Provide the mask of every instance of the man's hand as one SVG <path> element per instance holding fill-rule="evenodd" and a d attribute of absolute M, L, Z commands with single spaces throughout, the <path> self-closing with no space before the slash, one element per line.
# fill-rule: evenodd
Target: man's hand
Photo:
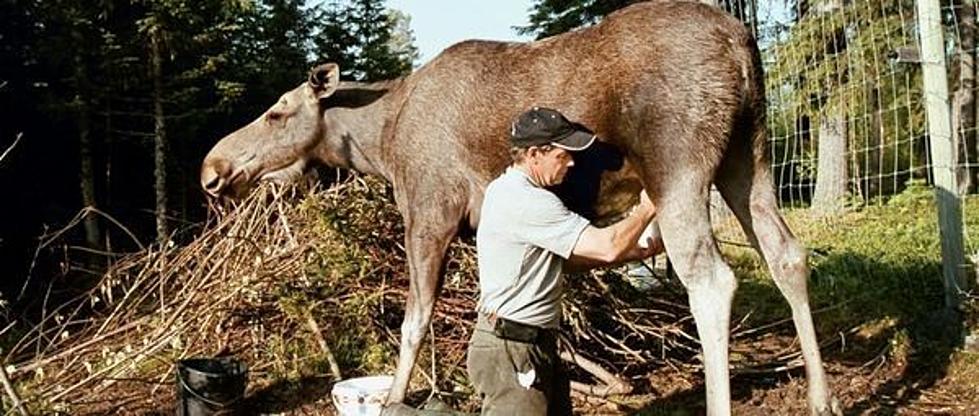
<path fill-rule="evenodd" d="M 656 215 L 656 207 L 649 198 L 645 191 L 640 191 L 640 202 L 627 217 L 609 226 L 602 228 L 598 228 L 591 226 L 585 228 L 574 247 L 570 257 L 565 265 L 568 270 L 580 271 L 584 269 L 602 266 L 613 266 L 625 262 L 648 257 L 663 251 L 662 242 L 653 242 L 641 248 L 639 242 L 642 232 L 645 228 Z"/>
<path fill-rule="evenodd" d="M 656 207 L 649 198 L 647 192 L 644 190 L 640 190 L 640 199 L 639 203 L 635 208 L 635 212 L 645 215 L 652 216 L 656 214 Z"/>
<path fill-rule="evenodd" d="M 637 244 L 630 249 L 624 260 L 625 262 L 632 261 L 643 260 L 656 255 L 665 251 L 665 247 L 662 238 L 647 238 L 644 244 Z"/>

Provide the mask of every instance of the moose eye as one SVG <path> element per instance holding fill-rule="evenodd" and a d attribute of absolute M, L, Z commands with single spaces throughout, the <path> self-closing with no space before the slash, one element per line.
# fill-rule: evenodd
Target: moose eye
<path fill-rule="evenodd" d="M 267 122 L 272 123 L 278 123 L 282 121 L 285 117 L 284 113 L 279 112 L 275 111 L 270 111 L 266 116 Z"/>

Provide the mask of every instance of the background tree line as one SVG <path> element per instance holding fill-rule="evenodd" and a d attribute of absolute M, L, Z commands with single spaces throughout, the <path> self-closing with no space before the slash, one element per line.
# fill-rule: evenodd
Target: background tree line
<path fill-rule="evenodd" d="M 317 3 L 295 0 L 106 0 L 87 2 L 63 0 L 6 0 L 0 3 L 0 151 L 7 149 L 22 132 L 22 141 L 0 164 L 0 186 L 4 191 L 4 220 L 0 226 L 0 269 L 10 276 L 25 276 L 39 235 L 67 223 L 83 206 L 103 211 L 133 231 L 141 243 L 184 239 L 205 214 L 197 180 L 200 159 L 217 138 L 253 119 L 282 93 L 300 82 L 313 62 L 339 62 L 346 80 L 388 79 L 410 72 L 417 56 L 408 16 L 376 0 L 333 0 Z M 930 181 L 920 67 L 913 61 L 917 36 L 913 0 L 705 0 L 741 19 L 760 41 L 766 71 L 773 170 L 784 201 L 834 212 L 849 202 L 863 203 L 900 192 L 910 180 Z M 975 69 L 975 1 L 949 0 L 943 3 L 949 55 L 949 75 L 959 155 L 959 176 L 962 193 L 975 193 L 979 184 L 979 161 L 976 140 Z M 514 30 L 539 39 L 599 22 L 603 17 L 638 0 L 529 0 L 528 23 Z M 90 212 L 72 237 L 88 250 L 125 251 L 138 246 L 128 235 L 101 216 Z M 35 275 L 60 272 L 57 262 L 36 265 L 53 268 Z M 9 295 L 13 278 L 0 290 Z"/>
<path fill-rule="evenodd" d="M 105 0 L 90 2 L 62 0 L 6 0 L 0 3 L 0 118 L 0 151 L 8 149 L 20 133 L 23 137 L 0 164 L 0 189 L 4 191 L 0 237 L 0 270 L 9 277 L 0 289 L 7 299 L 15 297 L 30 266 L 37 277 L 66 272 L 68 260 L 30 264 L 40 235 L 67 224 L 83 207 L 93 208 L 67 238 L 86 250 L 123 252 L 154 241 L 185 240 L 206 212 L 197 179 L 200 161 L 216 139 L 256 117 L 282 93 L 301 83 L 314 63 L 332 61 L 344 67 L 343 79 L 365 81 L 392 78 L 409 73 L 418 54 L 406 14 L 387 9 L 383 0 L 355 0 L 314 3 L 301 0 Z M 132 232 L 138 243 L 94 209 L 109 215 Z"/>

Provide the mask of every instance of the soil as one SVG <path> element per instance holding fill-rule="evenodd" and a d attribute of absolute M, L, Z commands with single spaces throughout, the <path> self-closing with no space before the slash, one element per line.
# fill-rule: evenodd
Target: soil
<path fill-rule="evenodd" d="M 823 347 L 827 373 L 833 391 L 846 415 L 979 415 L 979 352 L 955 345 L 939 348 L 933 346 L 912 348 L 913 339 L 904 343 L 891 340 L 882 344 L 877 336 L 863 342 L 855 335 L 845 348 L 840 344 Z M 701 415 L 706 413 L 702 373 L 696 368 L 679 369 L 664 367 L 651 374 L 633 379 L 637 394 L 600 399 L 574 395 L 576 415 Z M 732 377 L 732 413 L 738 415 L 808 415 L 804 369 L 794 364 L 769 368 L 744 361 L 736 364 Z M 252 386 L 244 407 L 250 414 L 335 415 L 335 410 L 329 398 L 331 383 L 328 376 L 304 378 L 263 387 Z M 160 403 L 173 403 L 173 387 L 163 386 L 148 396 L 146 384 L 119 381 L 113 388 L 115 399 L 111 409 L 95 405 L 82 412 L 89 414 L 174 414 L 172 405 L 160 409 Z M 792 335 L 774 334 L 749 343 L 736 342 L 732 347 L 732 358 L 743 357 L 743 349 L 749 347 L 761 351 L 761 356 L 798 347 Z M 447 402 L 464 411 L 474 411 L 477 404 L 465 391 L 441 397 Z M 427 390 L 414 390 L 406 401 L 419 408 L 429 395 Z M 120 395 L 128 394 L 133 400 L 119 400 Z M 760 357 L 751 355 L 753 362 Z"/>
<path fill-rule="evenodd" d="M 935 357 L 933 349 L 926 357 L 891 344 L 882 346 L 868 342 L 867 345 L 848 345 L 844 351 L 839 345 L 824 349 L 827 374 L 833 391 L 846 415 L 979 415 L 979 353 L 950 348 L 944 357 Z M 664 368 L 633 382 L 640 394 L 604 399 L 589 398 L 574 395 L 576 414 L 593 415 L 700 415 L 706 413 L 702 376 L 699 371 Z M 798 367 L 790 369 L 760 369 L 732 375 L 732 413 L 738 415 L 806 415 L 808 409 L 804 368 Z M 287 414 L 306 415 L 335 414 L 328 399 L 329 383 L 324 383 L 303 397 L 321 397 L 288 409 Z M 792 337 L 785 334 L 765 337 L 765 346 L 770 352 L 796 346 Z M 417 392 L 409 398 L 409 403 L 419 405 L 427 396 L 427 392 Z M 456 405 L 465 410 L 473 405 L 468 397 Z M 737 344 L 731 351 L 737 352 Z"/>

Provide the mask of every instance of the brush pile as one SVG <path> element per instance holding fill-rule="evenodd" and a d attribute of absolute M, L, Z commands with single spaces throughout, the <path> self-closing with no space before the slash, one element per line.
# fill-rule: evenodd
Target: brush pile
<path fill-rule="evenodd" d="M 28 409 L 35 413 L 170 412 L 175 401 L 174 362 L 193 356 L 236 355 L 250 366 L 249 400 L 271 412 L 310 406 L 328 407 L 328 386 L 335 378 L 393 372 L 407 287 L 401 222 L 384 182 L 357 175 L 326 190 L 261 189 L 234 206 L 225 206 L 192 243 L 182 246 L 166 245 L 123 257 L 84 295 L 44 312 L 43 319 L 5 351 L 6 369 Z M 638 291 L 614 270 L 573 277 L 566 309 L 567 337 L 577 353 L 624 377 L 639 377 L 657 366 L 696 367 L 697 346 L 681 289 L 667 283 L 658 294 Z M 462 240 L 451 247 L 441 294 L 433 319 L 434 348 L 421 352 L 412 390 L 435 388 L 456 394 L 455 406 L 472 409 L 475 402 L 465 375 L 465 352 L 478 291 L 474 248 Z M 576 378 L 588 381 L 589 375 L 577 371 Z"/>

